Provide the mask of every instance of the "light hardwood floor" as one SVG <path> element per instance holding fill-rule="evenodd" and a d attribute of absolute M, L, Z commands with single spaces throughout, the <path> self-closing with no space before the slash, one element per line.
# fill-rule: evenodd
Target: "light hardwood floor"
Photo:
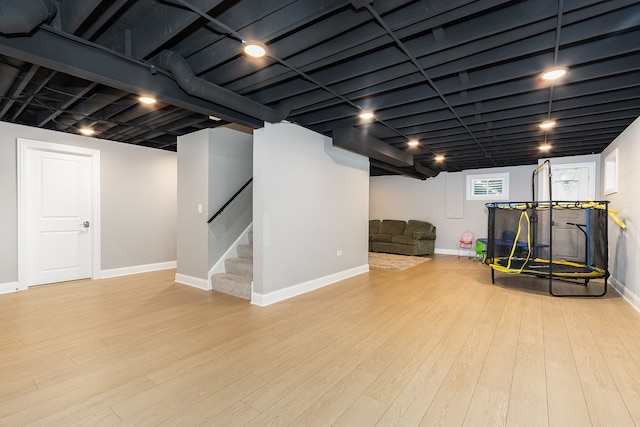
<path fill-rule="evenodd" d="M 612 290 L 602 299 L 553 298 L 546 293 L 546 280 L 497 274 L 497 284 L 491 285 L 489 267 L 453 256 L 435 255 L 432 260 L 402 272 L 376 270 L 278 304 L 263 308 L 250 305 L 246 301 L 173 283 L 174 270 L 95 281 L 82 281 L 38 287 L 16 294 L 0 295 L 0 426 L 46 425 L 51 426 L 147 425 L 350 426 L 398 425 L 487 426 L 640 426 L 640 315 Z"/>

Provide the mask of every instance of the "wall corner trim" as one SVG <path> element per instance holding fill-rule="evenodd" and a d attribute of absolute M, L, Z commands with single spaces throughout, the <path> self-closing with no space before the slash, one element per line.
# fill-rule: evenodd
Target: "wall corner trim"
<path fill-rule="evenodd" d="M 360 266 L 356 267 L 298 284 L 290 286 L 286 288 L 265 294 L 252 292 L 251 300 L 251 304 L 263 307 L 324 287 L 357 275 L 369 272 L 369 265 L 365 264 Z"/>
<path fill-rule="evenodd" d="M 175 282 L 178 283 L 194 287 L 203 290 L 211 290 L 211 282 L 205 279 L 199 278 L 178 273 L 176 273 L 175 278 Z"/>

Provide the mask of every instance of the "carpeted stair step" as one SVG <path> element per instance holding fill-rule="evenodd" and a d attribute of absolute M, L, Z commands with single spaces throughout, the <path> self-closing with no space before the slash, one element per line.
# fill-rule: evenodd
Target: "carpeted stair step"
<path fill-rule="evenodd" d="M 238 257 L 239 258 L 244 259 L 248 259 L 252 260 L 253 258 L 253 246 L 249 244 L 239 244 L 236 249 Z"/>
<path fill-rule="evenodd" d="M 217 291 L 232 295 L 241 298 L 249 300 L 251 299 L 251 288 L 252 278 L 250 277 L 227 273 L 222 273 L 220 274 L 216 274 L 212 276 L 212 288 Z"/>
<path fill-rule="evenodd" d="M 252 279 L 253 275 L 253 261 L 250 259 L 232 258 L 225 260 L 225 271 L 228 273 L 234 274 L 247 277 Z"/>

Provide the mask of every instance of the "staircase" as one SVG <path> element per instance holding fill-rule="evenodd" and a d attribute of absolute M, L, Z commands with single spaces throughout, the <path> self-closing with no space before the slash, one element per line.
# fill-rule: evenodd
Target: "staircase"
<path fill-rule="evenodd" d="M 251 300 L 251 293 L 253 277 L 253 235 L 251 230 L 248 234 L 249 244 L 239 244 L 236 248 L 237 258 L 229 258 L 224 261 L 225 269 L 225 273 L 215 274 L 211 276 L 212 285 L 212 289 L 224 293 L 248 300 Z"/>

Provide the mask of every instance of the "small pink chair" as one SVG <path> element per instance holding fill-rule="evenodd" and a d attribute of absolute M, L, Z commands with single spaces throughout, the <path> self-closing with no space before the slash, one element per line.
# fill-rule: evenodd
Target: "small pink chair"
<path fill-rule="evenodd" d="M 474 234 L 470 231 L 465 231 L 462 235 L 459 241 L 460 245 L 459 247 L 458 258 L 460 258 L 462 254 L 466 251 L 469 259 L 471 259 L 472 250 L 473 248 Z"/>

